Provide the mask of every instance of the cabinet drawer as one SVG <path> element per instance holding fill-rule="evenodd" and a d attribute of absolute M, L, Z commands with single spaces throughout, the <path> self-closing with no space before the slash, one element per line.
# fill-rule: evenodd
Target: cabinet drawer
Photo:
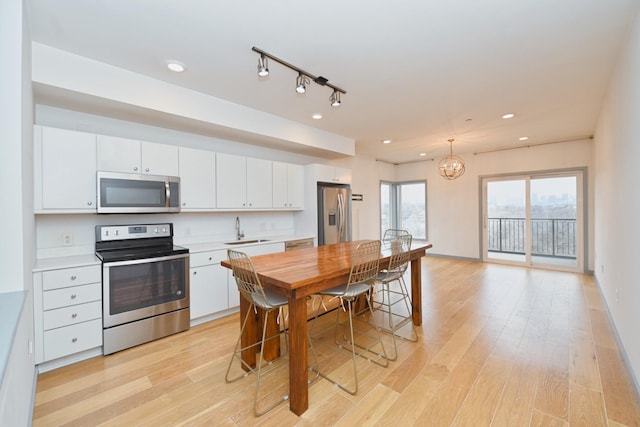
<path fill-rule="evenodd" d="M 47 291 L 43 292 L 43 309 L 48 310 L 95 301 L 101 301 L 102 287 L 101 283 L 94 283 L 92 284 L 72 287 Z"/>
<path fill-rule="evenodd" d="M 101 282 L 101 268 L 99 264 L 94 266 L 89 266 L 65 269 L 47 271 L 43 272 L 43 290 L 49 290 L 87 284 L 97 282 Z"/>
<path fill-rule="evenodd" d="M 86 322 L 51 330 L 44 332 L 44 360 L 51 360 L 68 355 L 101 346 L 102 344 L 102 319 L 97 319 Z"/>
<path fill-rule="evenodd" d="M 211 251 L 194 253 L 190 254 L 190 267 L 195 267 L 208 265 L 219 264 L 223 260 L 227 258 L 227 254 L 226 250 L 218 250 L 214 251 Z"/>
<path fill-rule="evenodd" d="M 45 311 L 43 314 L 43 318 L 44 330 L 49 330 L 61 327 L 84 322 L 91 320 L 102 318 L 102 301 L 95 301 L 86 304 L 82 304 Z"/>

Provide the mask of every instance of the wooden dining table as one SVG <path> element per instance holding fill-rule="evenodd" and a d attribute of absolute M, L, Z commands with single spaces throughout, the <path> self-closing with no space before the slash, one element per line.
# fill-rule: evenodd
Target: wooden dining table
<path fill-rule="evenodd" d="M 307 378 L 308 362 L 307 333 L 307 297 L 341 284 L 347 283 L 351 268 L 353 251 L 362 240 L 250 257 L 263 286 L 286 295 L 288 299 L 289 351 L 289 396 L 290 410 L 297 415 L 303 414 L 309 407 Z M 412 314 L 413 323 L 417 326 L 422 324 L 421 303 L 421 258 L 426 254 L 426 250 L 432 247 L 431 243 L 421 243 L 413 242 L 410 251 L 410 263 Z M 256 341 L 259 334 L 259 316 L 250 316 L 242 338 L 243 347 Z M 276 345 L 262 350 L 266 360 L 273 359 L 279 355 L 280 347 Z M 389 262 L 391 250 L 383 247 L 381 252 L 380 269 L 385 268 Z M 243 352 L 242 357 L 248 364 L 255 366 L 256 350 Z M 249 309 L 249 303 L 241 297 L 240 310 L 242 320 Z M 227 268 L 232 268 L 228 260 L 224 260 L 220 263 Z"/>

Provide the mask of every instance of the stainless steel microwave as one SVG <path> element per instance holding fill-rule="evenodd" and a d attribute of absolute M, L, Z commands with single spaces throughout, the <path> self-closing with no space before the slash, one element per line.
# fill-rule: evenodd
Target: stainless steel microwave
<path fill-rule="evenodd" d="M 180 211 L 180 177 L 154 175 L 121 173 L 97 171 L 98 213 L 175 213 Z"/>

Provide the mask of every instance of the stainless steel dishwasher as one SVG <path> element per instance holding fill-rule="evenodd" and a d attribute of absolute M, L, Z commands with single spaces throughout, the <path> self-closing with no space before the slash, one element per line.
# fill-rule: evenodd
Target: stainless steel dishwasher
<path fill-rule="evenodd" d="M 285 251 L 288 251 L 300 249 L 309 248 L 314 246 L 314 239 L 312 238 L 307 238 L 305 239 L 300 239 L 288 241 L 285 242 Z"/>

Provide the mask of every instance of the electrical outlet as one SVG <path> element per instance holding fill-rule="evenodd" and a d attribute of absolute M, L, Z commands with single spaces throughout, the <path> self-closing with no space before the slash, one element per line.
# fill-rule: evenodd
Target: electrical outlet
<path fill-rule="evenodd" d="M 71 233 L 63 233 L 62 236 L 62 245 L 65 246 L 71 246 L 73 243 L 73 237 Z"/>

